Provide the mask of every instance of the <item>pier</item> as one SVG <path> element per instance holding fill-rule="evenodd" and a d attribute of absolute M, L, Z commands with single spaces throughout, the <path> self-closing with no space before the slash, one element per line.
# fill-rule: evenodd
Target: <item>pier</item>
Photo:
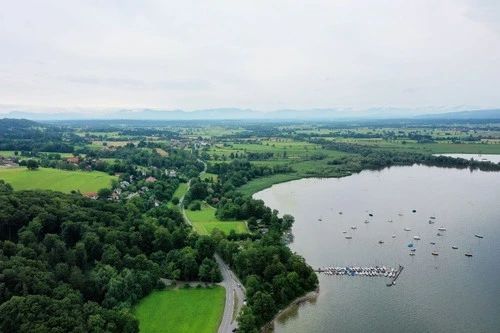
<path fill-rule="evenodd" d="M 399 268 L 387 268 L 384 266 L 371 266 L 367 267 L 349 266 L 342 267 L 338 266 L 323 267 L 314 271 L 320 273 L 324 273 L 325 275 L 336 276 L 356 276 L 379 277 L 387 277 L 391 279 L 391 282 L 387 284 L 392 286 L 395 282 L 403 270 L 403 266 L 399 265 Z"/>
<path fill-rule="evenodd" d="M 387 283 L 386 285 L 389 287 L 396 284 L 396 281 L 399 276 L 404 268 L 405 267 L 400 265 L 394 277 L 391 282 Z"/>

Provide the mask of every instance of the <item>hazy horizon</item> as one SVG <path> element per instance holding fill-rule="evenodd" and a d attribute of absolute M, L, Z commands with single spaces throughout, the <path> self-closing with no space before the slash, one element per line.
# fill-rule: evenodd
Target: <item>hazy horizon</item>
<path fill-rule="evenodd" d="M 496 108 L 500 107 L 500 96 L 497 92 L 500 80 L 500 2 L 492 0 L 456 0 L 404 2 L 386 1 L 340 2 L 325 0 L 313 1 L 256 1 L 249 3 L 229 1 L 200 2 L 190 1 L 180 2 L 153 0 L 138 3 L 112 0 L 104 2 L 78 0 L 60 1 L 21 0 L 4 4 L 0 18 L 0 39 L 2 46 L 0 57 L 0 115 L 13 111 L 60 113 L 101 113 L 111 110 L 129 109 L 184 110 L 188 112 L 203 109 L 231 108 L 250 109 L 262 112 L 287 109 L 299 110 L 334 109 L 346 112 L 375 109 L 402 110 L 407 113 L 429 113 Z"/>

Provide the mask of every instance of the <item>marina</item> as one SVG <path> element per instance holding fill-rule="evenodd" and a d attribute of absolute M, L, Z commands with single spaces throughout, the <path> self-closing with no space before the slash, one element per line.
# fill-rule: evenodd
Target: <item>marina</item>
<path fill-rule="evenodd" d="M 320 268 L 315 272 L 322 273 L 329 276 L 355 276 L 378 277 L 385 277 L 393 280 L 389 284 L 393 285 L 403 269 L 401 265 L 397 268 L 387 268 L 384 266 L 368 266 L 364 267 L 356 266 L 328 266 Z"/>
<path fill-rule="evenodd" d="M 418 166 L 409 168 L 395 167 L 378 172 L 364 172 L 351 178 L 335 180 L 327 179 L 310 179 L 281 184 L 263 192 L 261 198 L 283 214 L 292 214 L 297 218 L 292 230 L 296 238 L 290 249 L 303 255 L 314 268 L 352 268 L 356 271 L 340 269 L 317 273 L 320 282 L 321 296 L 313 303 L 300 305 L 297 314 L 277 323 L 275 333 L 295 333 L 308 331 L 327 332 L 326 328 L 336 327 L 339 331 L 362 332 L 377 330 L 387 332 L 409 331 L 426 333 L 441 330 L 439 323 L 447 317 L 447 331 L 460 332 L 480 331 L 493 332 L 499 325 L 497 296 L 500 291 L 497 281 L 500 267 L 494 253 L 498 253 L 499 242 L 492 241 L 500 236 L 496 198 L 500 182 L 498 174 L 460 170 L 446 170 Z M 394 273 L 385 274 L 393 268 L 397 270 L 400 264 L 404 268 L 393 286 Z M 441 314 L 438 321 L 421 326 L 413 324 L 426 322 L 436 313 Z M 454 302 L 450 304 L 448 294 L 455 294 Z M 464 182 L 456 183 L 457 176 Z M 322 216 L 323 223 L 315 221 Z M 379 318 L 383 318 L 385 324 L 380 324 Z M 344 239 L 349 234 L 353 239 Z M 387 272 L 381 273 L 384 265 Z"/>

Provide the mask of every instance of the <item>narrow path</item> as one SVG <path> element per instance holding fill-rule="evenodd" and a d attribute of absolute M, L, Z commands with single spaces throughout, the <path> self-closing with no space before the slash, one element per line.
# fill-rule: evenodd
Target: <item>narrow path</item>
<path fill-rule="evenodd" d="M 214 256 L 221 272 L 224 280 L 218 284 L 225 288 L 226 292 L 226 297 L 223 316 L 217 333 L 229 333 L 238 327 L 235 320 L 233 320 L 233 312 L 239 313 L 243 305 L 245 298 L 245 291 L 243 286 L 227 265 L 217 253 Z M 192 224 L 185 211 L 183 204 L 185 193 L 180 199 L 178 204 L 185 220 L 188 224 L 192 226 Z M 206 172 L 207 166 L 206 162 L 200 159 L 197 160 L 204 164 L 204 170 L 200 172 L 200 176 Z M 189 190 L 191 181 L 190 179 L 188 182 L 188 190 Z M 235 301 L 236 303 L 236 309 L 235 306 Z M 196 231 L 196 229 L 192 228 Z"/>

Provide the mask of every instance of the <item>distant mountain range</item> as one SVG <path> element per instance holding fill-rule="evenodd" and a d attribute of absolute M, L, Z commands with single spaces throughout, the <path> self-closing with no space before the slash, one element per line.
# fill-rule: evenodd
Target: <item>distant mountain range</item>
<path fill-rule="evenodd" d="M 233 120 L 239 119 L 288 120 L 344 120 L 367 119 L 444 119 L 448 120 L 485 119 L 500 119 L 500 109 L 477 110 L 436 113 L 435 109 L 431 114 L 429 110 L 415 109 L 377 108 L 359 110 L 349 109 L 280 110 L 268 112 L 255 111 L 250 109 L 222 108 L 220 109 L 212 109 L 191 111 L 173 110 L 169 111 L 148 109 L 136 110 L 126 110 L 94 112 L 93 113 L 77 112 L 42 113 L 25 111 L 12 111 L 4 114 L 0 113 L 0 117 L 35 120 L 36 121 L 61 120 L 119 119 L 128 120 Z"/>

